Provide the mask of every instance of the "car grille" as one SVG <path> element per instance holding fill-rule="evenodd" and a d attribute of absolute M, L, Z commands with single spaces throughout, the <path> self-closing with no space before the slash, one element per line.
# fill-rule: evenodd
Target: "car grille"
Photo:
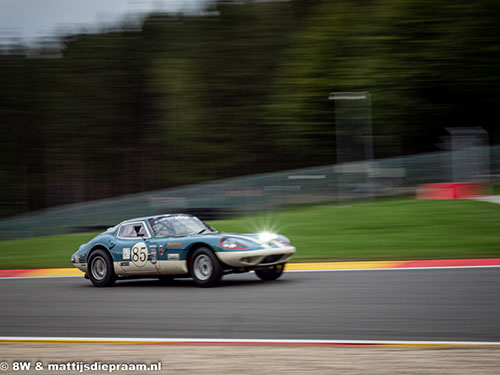
<path fill-rule="evenodd" d="M 260 262 L 264 264 L 277 262 L 283 258 L 284 257 L 283 254 L 279 254 L 275 255 L 270 255 L 265 257 L 265 258 Z"/>

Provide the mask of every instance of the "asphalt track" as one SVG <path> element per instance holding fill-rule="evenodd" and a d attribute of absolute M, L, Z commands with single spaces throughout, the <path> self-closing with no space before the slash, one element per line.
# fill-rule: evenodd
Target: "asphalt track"
<path fill-rule="evenodd" d="M 155 280 L 135 280 L 119 282 L 112 288 L 96 288 L 83 278 L 0 279 L 0 336 L 89 337 L 153 337 L 286 339 L 347 340 L 419 340 L 500 341 L 500 268 L 461 269 L 395 270 L 331 272 L 286 272 L 282 279 L 274 282 L 262 282 L 253 274 L 234 275 L 226 276 L 219 288 L 199 289 L 188 279 L 163 284 Z"/>

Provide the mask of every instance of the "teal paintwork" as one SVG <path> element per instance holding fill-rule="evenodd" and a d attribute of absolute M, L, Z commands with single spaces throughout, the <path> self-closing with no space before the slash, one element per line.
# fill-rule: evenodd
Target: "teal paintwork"
<path fill-rule="evenodd" d="M 73 264 L 77 267 L 85 271 L 86 267 L 86 262 L 91 252 L 99 248 L 104 249 L 111 255 L 112 261 L 121 265 L 132 262 L 132 257 L 138 257 L 131 252 L 135 245 L 142 242 L 146 244 L 147 257 L 146 261 L 149 266 L 155 266 L 157 271 L 161 274 L 156 266 L 159 261 L 186 261 L 190 253 L 200 247 L 208 247 L 216 253 L 224 253 L 241 252 L 242 248 L 227 249 L 220 244 L 223 239 L 230 238 L 249 246 L 244 248 L 245 252 L 283 248 L 287 245 L 291 247 L 289 239 L 279 234 L 271 241 L 260 241 L 258 233 L 243 234 L 218 233 L 207 225 L 200 221 L 206 228 L 206 233 L 181 236 L 159 237 L 153 236 L 154 232 L 150 220 L 167 217 L 195 218 L 189 215 L 178 214 L 180 215 L 162 215 L 138 218 L 125 221 L 107 230 L 81 246 L 71 257 Z M 132 238 L 124 238 L 118 235 L 121 227 L 127 224 L 138 226 L 141 222 L 148 230 L 143 236 L 138 235 Z M 253 269 L 248 266 L 246 270 Z"/>

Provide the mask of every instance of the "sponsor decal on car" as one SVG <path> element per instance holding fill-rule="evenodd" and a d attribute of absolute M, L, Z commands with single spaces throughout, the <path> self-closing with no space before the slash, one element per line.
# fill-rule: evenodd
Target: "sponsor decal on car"
<path fill-rule="evenodd" d="M 174 247 L 178 247 L 182 245 L 182 242 L 168 242 L 167 245 L 168 248 Z"/>
<path fill-rule="evenodd" d="M 168 219 L 168 217 L 162 217 L 160 218 L 156 218 L 158 219 L 154 220 L 154 224 L 155 224 L 159 223 Z"/>
<path fill-rule="evenodd" d="M 130 259 L 130 248 L 123 248 L 122 253 L 122 257 L 125 261 L 125 259 Z"/>
<path fill-rule="evenodd" d="M 156 249 L 151 249 L 149 253 L 149 257 L 151 262 L 153 265 L 157 263 L 157 260 Z"/>

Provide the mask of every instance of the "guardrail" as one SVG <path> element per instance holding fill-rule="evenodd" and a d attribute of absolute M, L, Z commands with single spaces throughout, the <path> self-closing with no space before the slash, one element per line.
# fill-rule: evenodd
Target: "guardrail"
<path fill-rule="evenodd" d="M 467 165 L 463 167 L 468 171 L 467 182 L 486 182 L 500 175 L 500 146 L 473 148 L 452 152 L 441 152 L 356 162 L 225 179 L 196 185 L 171 188 L 101 200 L 68 205 L 43 210 L 0 220 L 0 240 L 16 238 L 48 235 L 104 228 L 128 218 L 164 213 L 183 212 L 195 213 L 204 218 L 214 218 L 226 215 L 242 214 L 285 206 L 367 198 L 381 196 L 412 194 L 419 184 L 453 181 L 452 162 L 458 160 L 476 162 L 477 158 L 471 156 L 481 152 L 489 155 L 489 162 L 486 167 L 484 162 L 477 165 Z"/>

